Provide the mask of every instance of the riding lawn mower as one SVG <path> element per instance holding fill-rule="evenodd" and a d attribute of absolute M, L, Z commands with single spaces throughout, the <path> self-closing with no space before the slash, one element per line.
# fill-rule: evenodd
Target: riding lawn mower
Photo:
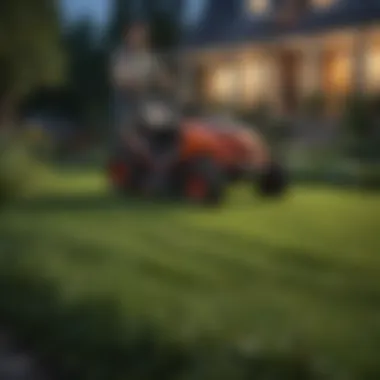
<path fill-rule="evenodd" d="M 208 205 L 216 205 L 222 202 L 228 186 L 239 181 L 245 181 L 255 186 L 259 194 L 266 197 L 279 197 L 285 192 L 288 186 L 288 179 L 285 170 L 279 162 L 275 160 L 270 148 L 266 141 L 250 127 L 230 119 L 208 116 L 187 116 L 176 107 L 173 102 L 162 96 L 153 96 L 145 99 L 139 106 L 138 115 L 138 123 L 147 125 L 151 128 L 161 128 L 164 124 L 167 130 L 168 125 L 178 129 L 179 133 L 176 141 L 178 156 L 165 179 L 165 196 L 180 199 L 194 203 Z M 149 157 L 139 155 L 125 143 L 120 141 L 120 145 L 113 151 L 107 169 L 109 178 L 114 189 L 123 195 L 146 196 L 145 183 L 154 170 L 154 153 Z"/>

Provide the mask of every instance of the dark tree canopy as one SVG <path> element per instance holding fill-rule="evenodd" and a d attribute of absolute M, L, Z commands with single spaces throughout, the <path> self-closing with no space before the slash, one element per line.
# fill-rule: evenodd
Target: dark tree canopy
<path fill-rule="evenodd" d="M 1 0 L 0 5 L 0 114 L 4 121 L 5 114 L 12 114 L 15 110 L 16 106 L 21 99 L 36 87 L 44 85 L 57 85 L 64 77 L 64 54 L 62 49 L 59 17 L 55 2 L 50 0 Z"/>
<path fill-rule="evenodd" d="M 156 49 L 160 49 L 171 50 L 177 47 L 180 41 L 183 8 L 184 4 L 184 0 L 141 0 L 137 5 L 137 1 L 114 0 L 114 5 L 109 27 L 108 40 L 113 47 L 119 43 L 123 33 L 134 20 L 146 21 L 150 25 L 152 45 Z"/>

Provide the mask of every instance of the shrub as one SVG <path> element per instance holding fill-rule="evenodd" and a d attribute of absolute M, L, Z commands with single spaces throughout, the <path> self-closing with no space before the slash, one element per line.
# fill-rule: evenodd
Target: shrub
<path fill-rule="evenodd" d="M 0 156 L 0 205 L 13 198 L 24 194 L 30 190 L 32 186 L 37 180 L 40 167 L 39 163 L 29 151 L 27 145 L 20 139 L 15 140 L 13 139 L 2 140 Z"/>
<path fill-rule="evenodd" d="M 344 110 L 342 122 L 343 131 L 345 131 L 345 136 L 346 146 L 345 153 L 349 156 L 362 161 L 371 162 L 380 158 L 378 148 L 377 148 L 379 140 L 376 129 L 376 125 L 379 111 L 374 107 L 377 102 L 376 98 L 357 94 L 352 94 L 347 98 Z"/>
<path fill-rule="evenodd" d="M 323 94 L 321 93 L 314 93 L 304 99 L 301 105 L 301 110 L 303 114 L 307 117 L 315 118 L 319 118 L 324 116 L 326 108 L 326 100 Z"/>
<path fill-rule="evenodd" d="M 51 135 L 40 126 L 32 124 L 24 125 L 23 131 L 23 135 L 22 137 L 29 150 L 36 156 L 42 159 L 46 159 L 52 157 L 54 152 L 57 148 L 56 145 L 57 145 Z"/>
<path fill-rule="evenodd" d="M 358 169 L 355 180 L 355 184 L 364 189 L 376 190 L 380 189 L 380 166 L 379 168 L 380 153 L 378 148 L 379 144 L 379 133 L 378 129 L 379 117 L 379 111 L 378 107 L 379 101 L 379 95 L 367 96 L 360 94 L 351 94 L 347 99 L 345 106 L 343 118 L 343 128 L 346 132 L 345 147 L 345 155 L 357 161 Z"/>
<path fill-rule="evenodd" d="M 238 114 L 244 120 L 252 124 L 261 129 L 265 129 L 266 126 L 270 123 L 271 119 L 271 109 L 268 103 L 264 101 L 260 101 L 251 108 L 243 111 Z"/>
<path fill-rule="evenodd" d="M 371 103 L 369 97 L 361 94 L 350 94 L 347 98 L 344 106 L 343 121 L 345 127 L 351 136 L 356 139 L 365 139 L 369 137 L 371 133 L 373 125 L 373 115 L 371 111 Z"/>
<path fill-rule="evenodd" d="M 365 190 L 370 190 L 379 191 L 380 189 L 380 165 L 376 164 L 371 164 L 373 165 L 365 165 L 361 168 L 360 168 L 358 181 L 361 188 Z"/>

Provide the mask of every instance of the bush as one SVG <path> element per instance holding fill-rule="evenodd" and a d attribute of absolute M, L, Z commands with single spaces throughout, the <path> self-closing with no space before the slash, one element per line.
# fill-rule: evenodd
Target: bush
<path fill-rule="evenodd" d="M 57 149 L 56 143 L 50 134 L 46 131 L 39 125 L 30 124 L 23 127 L 23 138 L 24 142 L 28 145 L 28 150 L 36 156 L 42 159 L 46 159 L 52 157 L 54 153 Z"/>
<path fill-rule="evenodd" d="M 370 137 L 373 125 L 373 114 L 371 106 L 371 99 L 367 96 L 360 94 L 354 94 L 349 95 L 346 100 L 344 108 L 343 120 L 344 126 L 352 137 L 355 139 L 366 139 Z"/>
<path fill-rule="evenodd" d="M 265 140 L 269 143 L 274 151 L 278 151 L 282 150 L 283 144 L 292 134 L 293 125 L 292 125 L 291 121 L 283 117 L 279 117 L 275 115 L 269 103 L 263 101 L 260 102 L 252 108 L 238 113 L 238 117 L 264 136 Z"/>
<path fill-rule="evenodd" d="M 307 163 L 301 166 L 291 166 L 290 171 L 293 181 L 304 183 L 326 184 L 347 187 L 357 188 L 365 190 L 378 191 L 380 190 L 380 169 L 379 165 L 360 164 L 353 162 L 336 160 L 338 161 L 329 163 L 328 165 L 315 162 L 316 163 Z"/>
<path fill-rule="evenodd" d="M 317 119 L 322 117 L 325 115 L 326 107 L 326 100 L 323 94 L 321 93 L 315 93 L 308 96 L 302 101 L 301 108 L 302 113 L 307 117 L 313 118 L 317 118 Z"/>
<path fill-rule="evenodd" d="M 366 190 L 379 191 L 380 189 L 380 165 L 376 165 L 374 164 L 372 165 L 366 165 L 361 168 L 359 172 L 359 185 L 362 189 Z"/>
<path fill-rule="evenodd" d="M 32 186 L 38 179 L 38 175 L 40 167 L 39 163 L 29 151 L 27 145 L 21 140 L 13 140 L 8 139 L 7 141 L 3 140 L 2 143 L 0 155 L 0 205 L 11 199 L 24 194 L 30 190 Z"/>
<path fill-rule="evenodd" d="M 270 122 L 272 117 L 270 105 L 264 101 L 260 101 L 254 106 L 250 109 L 239 112 L 239 117 L 245 121 L 252 124 L 261 129 L 266 127 Z"/>
<path fill-rule="evenodd" d="M 377 130 L 379 119 L 379 110 L 376 108 L 378 101 L 376 97 L 366 96 L 359 94 L 351 94 L 346 101 L 342 122 L 343 131 L 345 132 L 345 153 L 351 157 L 369 163 L 380 159 L 380 153 L 378 148 L 379 140 L 379 135 Z"/>

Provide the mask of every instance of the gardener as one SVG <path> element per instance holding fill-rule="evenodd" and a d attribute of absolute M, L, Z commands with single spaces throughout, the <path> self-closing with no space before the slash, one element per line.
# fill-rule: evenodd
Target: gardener
<path fill-rule="evenodd" d="M 150 49 L 148 34 L 149 28 L 143 23 L 136 23 L 131 26 L 125 37 L 124 45 L 114 58 L 112 69 L 112 77 L 116 91 L 117 123 L 119 128 L 118 132 L 130 149 L 148 159 L 153 157 L 152 163 L 155 170 L 148 187 L 161 187 L 168 169 L 177 156 L 177 144 L 165 144 L 166 148 L 165 154 L 153 155 L 152 147 L 166 139 L 175 139 L 178 131 L 152 130 L 148 131 L 137 128 L 137 111 L 139 103 L 150 91 L 153 83 L 162 87 L 169 87 L 173 84 L 162 64 Z"/>

